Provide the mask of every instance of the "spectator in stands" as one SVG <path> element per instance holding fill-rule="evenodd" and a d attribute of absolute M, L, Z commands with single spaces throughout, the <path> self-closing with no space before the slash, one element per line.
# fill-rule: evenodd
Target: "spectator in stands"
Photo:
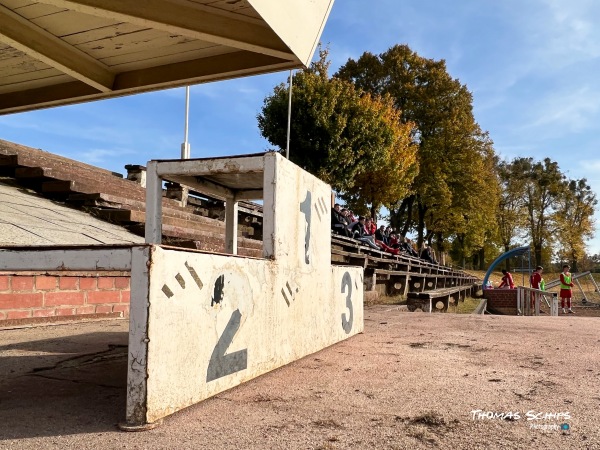
<path fill-rule="evenodd" d="M 382 242 L 375 239 L 375 236 L 368 233 L 367 229 L 370 228 L 367 223 L 370 219 L 361 216 L 358 223 L 353 227 L 352 232 L 354 237 L 358 240 L 365 243 L 371 247 L 378 250 L 382 250 L 390 253 L 396 255 L 399 253 L 399 250 L 390 248 Z"/>
<path fill-rule="evenodd" d="M 389 226 L 388 225 L 385 229 L 384 235 L 387 239 L 388 246 L 389 244 L 391 237 L 391 235 L 393 232 L 392 228 Z"/>
<path fill-rule="evenodd" d="M 401 244 L 401 249 L 406 253 L 411 256 L 415 257 L 419 257 L 418 253 L 416 251 L 413 246 L 411 241 L 407 238 L 403 238 Z"/>
<path fill-rule="evenodd" d="M 375 236 L 375 243 L 384 251 L 392 254 L 397 255 L 400 253 L 400 249 L 395 249 L 389 246 L 383 241 L 379 240 Z"/>
<path fill-rule="evenodd" d="M 498 287 L 500 289 L 504 288 L 505 289 L 514 289 L 514 283 L 512 275 L 505 269 L 502 270 L 503 276 L 501 282 Z"/>
<path fill-rule="evenodd" d="M 375 235 L 376 240 L 377 240 L 384 242 L 387 246 L 389 242 L 385 234 L 385 227 L 386 226 L 382 225 L 376 230 Z"/>
<path fill-rule="evenodd" d="M 426 261 L 430 262 L 437 265 L 437 261 L 436 261 L 430 246 L 429 246 L 425 243 L 424 242 L 421 250 L 420 257 L 420 258 Z"/>
<path fill-rule="evenodd" d="M 336 233 L 345 236 L 350 236 L 347 226 L 348 224 L 346 219 L 344 215 L 342 214 L 340 205 L 336 203 L 332 211 L 331 216 L 331 229 Z"/>
<path fill-rule="evenodd" d="M 568 307 L 568 313 L 574 314 L 571 308 L 572 288 L 574 285 L 572 282 L 572 276 L 569 271 L 570 267 L 568 264 L 563 265 L 563 270 L 560 276 L 560 290 L 561 306 L 563 314 L 566 314 L 565 307 L 565 299 Z"/>
<path fill-rule="evenodd" d="M 372 236 L 375 236 L 375 231 L 376 233 L 377 227 L 375 222 L 372 218 L 368 217 L 366 218 L 365 227 L 366 229 L 368 234 Z"/>
<path fill-rule="evenodd" d="M 391 233 L 390 235 L 389 242 L 389 246 L 395 249 L 401 249 L 400 241 L 395 233 Z"/>
<path fill-rule="evenodd" d="M 537 266 L 535 270 L 530 277 L 530 284 L 532 288 L 536 289 L 543 290 L 543 280 L 542 276 L 543 268 L 542 266 Z M 535 298 L 537 294 L 531 291 L 531 309 L 533 310 L 535 306 Z M 543 313 L 543 312 L 540 307 L 540 312 Z"/>
<path fill-rule="evenodd" d="M 380 248 L 375 242 L 374 236 L 368 234 L 366 227 L 366 220 L 364 216 L 360 216 L 358 222 L 353 226 L 352 231 L 352 236 L 356 239 L 366 244 L 375 249 L 380 250 Z"/>
<path fill-rule="evenodd" d="M 411 248 L 414 253 L 413 254 L 417 257 L 419 256 L 417 246 L 415 242 L 409 239 L 408 238 L 408 242 Z"/>
<path fill-rule="evenodd" d="M 358 218 L 356 218 L 352 210 L 345 210 L 347 211 L 346 218 L 349 224 L 348 225 L 348 230 L 351 231 L 352 227 L 358 222 Z"/>

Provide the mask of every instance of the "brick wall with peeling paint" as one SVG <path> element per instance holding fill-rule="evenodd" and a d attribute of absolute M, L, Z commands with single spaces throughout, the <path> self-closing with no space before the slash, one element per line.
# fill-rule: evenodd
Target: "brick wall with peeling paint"
<path fill-rule="evenodd" d="M 125 317 L 129 316 L 130 282 L 129 274 L 110 275 L 98 274 L 54 274 L 56 275 L 28 273 L 29 274 L 0 274 L 0 327 L 10 325 L 51 322 L 79 318 L 94 318 Z"/>

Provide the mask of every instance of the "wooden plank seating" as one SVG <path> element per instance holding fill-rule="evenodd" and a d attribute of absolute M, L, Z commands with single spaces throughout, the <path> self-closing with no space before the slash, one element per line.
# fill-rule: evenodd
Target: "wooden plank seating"
<path fill-rule="evenodd" d="M 352 253 L 355 257 L 360 256 L 365 270 L 365 291 L 378 291 L 387 295 L 399 295 L 407 298 L 409 294 L 426 294 L 438 292 L 446 301 L 441 303 L 442 310 L 446 310 L 449 303 L 458 292 L 458 299 L 464 299 L 465 293 L 470 290 L 477 279 L 459 270 L 450 267 L 438 265 L 404 254 L 394 255 L 376 250 L 349 237 L 332 234 L 332 262 L 342 264 L 350 264 Z M 427 309 L 430 310 L 435 303 L 427 297 Z"/>
<path fill-rule="evenodd" d="M 467 295 L 472 296 L 478 288 L 478 284 L 473 283 L 447 288 L 436 289 L 423 292 L 408 292 L 407 297 L 407 306 L 409 311 L 414 312 L 417 308 L 425 312 L 446 312 L 451 304 L 455 305 L 460 301 L 464 301 Z"/>
<path fill-rule="evenodd" d="M 351 265 L 366 268 L 368 260 L 368 256 L 363 254 L 359 254 L 352 252 L 336 249 L 338 248 L 331 248 L 332 262 L 337 263 L 342 263 L 346 265 Z"/>

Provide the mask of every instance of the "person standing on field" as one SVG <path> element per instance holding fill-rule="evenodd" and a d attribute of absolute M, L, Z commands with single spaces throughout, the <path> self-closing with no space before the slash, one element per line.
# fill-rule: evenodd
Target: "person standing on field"
<path fill-rule="evenodd" d="M 568 307 L 568 313 L 573 314 L 571 301 L 572 295 L 572 288 L 574 285 L 572 282 L 572 274 L 569 272 L 570 266 L 566 264 L 563 267 L 563 271 L 560 275 L 560 291 L 561 305 L 563 314 L 566 314 L 565 305 L 565 300 Z"/>
<path fill-rule="evenodd" d="M 535 270 L 530 277 L 530 283 L 532 288 L 540 290 L 543 290 L 543 280 L 542 276 L 543 268 L 542 266 L 537 266 Z M 531 292 L 531 309 L 533 310 L 535 306 L 535 301 L 536 293 Z M 542 312 L 541 310 L 540 308 L 540 312 Z"/>

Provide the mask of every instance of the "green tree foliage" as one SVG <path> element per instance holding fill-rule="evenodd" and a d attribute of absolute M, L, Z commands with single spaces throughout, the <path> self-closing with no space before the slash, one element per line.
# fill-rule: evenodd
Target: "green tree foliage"
<path fill-rule="evenodd" d="M 309 69 L 298 72 L 293 81 L 290 159 L 297 164 L 330 184 L 348 200 L 362 209 L 378 210 L 381 205 L 406 194 L 411 183 L 418 171 L 416 160 L 416 148 L 412 143 L 413 126 L 410 122 L 402 123 L 390 97 L 375 95 L 365 95 L 356 89 L 352 83 L 328 76 L 327 51 L 320 51 L 320 60 L 312 64 Z M 283 84 L 275 87 L 273 94 L 266 98 L 258 118 L 258 126 L 263 136 L 281 149 L 285 148 L 287 136 L 287 111 L 289 98 L 287 86 Z"/>
<path fill-rule="evenodd" d="M 359 100 L 365 104 L 365 108 L 371 111 L 374 117 L 379 117 L 391 134 L 390 139 L 390 145 L 380 149 L 383 157 L 374 167 L 367 168 L 356 176 L 354 182 L 341 196 L 353 210 L 374 217 L 381 206 L 390 204 L 409 194 L 411 185 L 418 172 L 417 153 L 417 147 L 412 141 L 411 135 L 415 126 L 411 123 L 402 123 L 400 119 L 400 112 L 396 110 L 390 96 L 372 98 L 370 94 L 365 94 Z"/>
<path fill-rule="evenodd" d="M 478 141 L 474 142 L 472 149 L 466 149 L 462 152 L 462 156 L 465 160 L 462 166 L 466 169 L 453 187 L 453 204 L 447 216 L 459 219 L 451 227 L 440 217 L 438 225 L 449 237 L 453 238 L 455 253 L 454 258 L 458 261 L 462 261 L 464 267 L 467 258 L 474 257 L 477 261 L 479 269 L 485 269 L 485 255 L 486 243 L 495 241 L 498 232 L 495 217 L 500 195 L 500 186 L 495 175 L 495 162 L 496 158 L 492 143 L 485 134 L 481 134 Z M 440 238 L 437 242 L 444 242 Z"/>
<path fill-rule="evenodd" d="M 416 229 L 419 246 L 424 241 L 431 242 L 435 236 L 438 248 L 443 247 L 445 238 L 454 235 L 477 231 L 482 237 L 490 233 L 494 226 L 493 215 L 486 218 L 484 213 L 478 216 L 478 212 L 496 204 L 498 188 L 489 163 L 493 150 L 491 141 L 474 120 L 472 112 L 472 96 L 466 87 L 447 73 L 444 60 L 436 61 L 421 57 L 405 45 L 398 45 L 379 55 L 364 53 L 357 61 L 349 60 L 335 76 L 353 82 L 360 90 L 382 95 L 389 94 L 394 100 L 396 107 L 402 110 L 402 120 L 414 122 L 417 128 L 415 139 L 419 146 L 418 158 L 420 170 L 414 182 L 411 195 L 398 199 L 398 203 L 390 205 L 392 224 L 404 234 Z M 473 246 L 479 245 L 481 238 L 473 235 Z"/>
<path fill-rule="evenodd" d="M 597 203 L 596 195 L 588 184 L 586 179 L 570 180 L 562 198 L 556 215 L 556 219 L 558 227 L 558 234 L 556 242 L 558 249 L 558 256 L 563 261 L 569 261 L 574 272 L 578 271 L 578 262 L 584 259 L 585 253 L 585 241 L 594 236 L 594 225 L 593 217 Z"/>
<path fill-rule="evenodd" d="M 543 263 L 543 251 L 545 247 L 551 247 L 559 229 L 559 223 L 557 219 L 557 213 L 567 188 L 567 182 L 557 163 L 546 158 L 542 161 L 534 161 L 532 157 L 526 158 L 515 158 L 511 163 L 509 169 L 513 178 L 520 177 L 523 181 L 523 204 L 526 211 L 527 223 L 527 232 L 531 241 L 536 265 Z"/>
<path fill-rule="evenodd" d="M 526 180 L 521 174 L 512 169 L 512 165 L 506 161 L 501 161 L 497 163 L 496 170 L 500 185 L 501 190 L 497 213 L 498 233 L 498 237 L 505 253 L 515 246 L 517 239 L 526 232 L 527 220 L 527 210 L 524 203 L 526 184 Z"/>

